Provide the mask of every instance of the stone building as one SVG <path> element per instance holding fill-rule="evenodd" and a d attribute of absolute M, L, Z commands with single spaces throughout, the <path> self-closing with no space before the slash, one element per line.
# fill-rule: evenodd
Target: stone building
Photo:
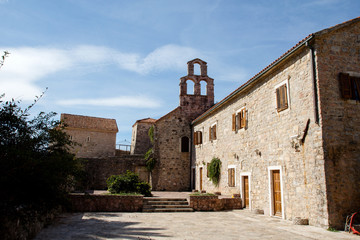
<path fill-rule="evenodd" d="M 137 121 L 135 123 L 132 127 L 132 132 L 131 149 L 130 153 L 133 154 L 143 154 L 147 152 L 147 151 L 151 146 L 150 137 L 149 139 L 148 132 L 151 126 L 155 123 L 156 119 L 149 118 L 145 118 Z"/>
<path fill-rule="evenodd" d="M 153 122 L 155 143 L 154 144 L 155 155 L 157 160 L 157 165 L 152 175 L 152 190 L 182 191 L 191 189 L 190 181 L 191 175 L 190 171 L 191 161 L 190 157 L 191 145 L 191 122 L 197 117 L 211 107 L 214 103 L 214 88 L 213 79 L 207 76 L 207 63 L 199 59 L 195 59 L 188 62 L 188 75 L 180 78 L 180 103 L 178 107 L 164 116 Z M 138 140 L 140 135 L 146 135 L 138 131 L 136 134 L 133 126 L 133 139 Z M 200 68 L 200 75 L 194 74 L 194 66 Z M 188 89 L 188 81 L 192 82 L 194 89 Z M 201 84 L 205 85 L 206 92 L 201 93 Z M 139 129 L 139 124 L 143 119 L 133 125 Z M 146 149 L 138 145 L 137 145 L 138 149 Z M 148 125 L 142 129 L 148 129 Z M 147 141 L 143 145 L 148 146 Z M 147 140 L 149 136 L 145 136 Z"/>
<path fill-rule="evenodd" d="M 117 125 L 115 119 L 110 119 L 93 117 L 69 114 L 62 113 L 61 116 L 61 120 L 65 125 L 65 132 L 70 136 L 71 140 L 79 144 L 70 150 L 79 158 L 98 158 L 115 156 L 116 134 L 118 131 Z"/>
<path fill-rule="evenodd" d="M 264 211 L 265 215 L 278 216 L 284 219 L 292 220 L 296 218 L 307 219 L 310 225 L 343 228 L 346 215 L 356 211 L 360 208 L 360 49 L 360 17 L 352 20 L 309 35 L 256 75 L 192 122 L 194 134 L 197 138 L 193 146 L 191 166 L 196 189 L 211 192 L 219 191 L 225 194 L 240 193 L 243 199 L 243 205 L 250 209 Z M 220 185 L 214 186 L 207 177 L 207 166 L 214 156 L 222 160 Z"/>

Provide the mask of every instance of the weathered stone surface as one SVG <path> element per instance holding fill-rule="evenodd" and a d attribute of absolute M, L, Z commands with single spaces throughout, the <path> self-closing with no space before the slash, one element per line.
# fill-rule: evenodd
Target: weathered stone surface
<path fill-rule="evenodd" d="M 95 195 L 76 194 L 74 193 L 69 195 L 69 197 L 71 204 L 71 210 L 75 212 L 137 212 L 142 211 L 143 205 L 143 196 L 128 196 L 106 195 Z"/>
<path fill-rule="evenodd" d="M 110 119 L 93 117 L 69 114 L 61 114 L 61 120 L 65 125 L 65 132 L 70 135 L 72 141 L 78 144 L 69 149 L 74 154 L 79 158 L 93 158 L 108 157 L 115 156 L 116 132 L 117 134 L 118 130 L 115 119 Z"/>
<path fill-rule="evenodd" d="M 191 196 L 190 194 L 190 207 L 194 209 L 196 211 L 220 211 L 225 210 L 242 209 L 242 203 L 241 198 L 220 198 L 219 200 L 218 196 Z"/>
<path fill-rule="evenodd" d="M 157 120 L 149 118 L 139 120 L 133 125 L 132 130 L 131 152 L 131 154 L 144 154 L 148 151 L 151 146 L 150 137 L 149 139 L 148 132 L 150 128 L 154 123 Z"/>
<path fill-rule="evenodd" d="M 145 161 L 143 155 L 123 155 L 118 157 L 100 158 L 95 158 L 83 159 L 88 181 L 85 187 L 88 189 L 107 189 L 106 180 L 112 175 L 117 175 L 125 173 L 129 170 L 138 174 L 139 174 L 141 180 L 148 181 L 148 174 L 145 168 Z"/>

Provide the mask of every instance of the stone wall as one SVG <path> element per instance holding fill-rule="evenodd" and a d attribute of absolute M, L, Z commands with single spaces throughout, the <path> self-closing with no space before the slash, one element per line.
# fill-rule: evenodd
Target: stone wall
<path fill-rule="evenodd" d="M 342 228 L 345 222 L 346 216 L 360 209 L 360 190 L 359 186 L 360 178 L 360 105 L 359 101 L 342 99 L 339 84 L 339 72 L 360 76 L 360 22 L 358 20 L 345 27 L 327 33 L 317 38 L 314 44 L 316 51 L 318 81 L 319 87 L 319 96 L 321 103 L 321 123 L 323 131 L 324 140 L 325 166 L 327 193 L 327 202 L 329 214 L 329 224 L 334 227 Z"/>
<path fill-rule="evenodd" d="M 32 239 L 45 227 L 50 224 L 58 215 L 62 213 L 62 207 L 58 207 L 50 210 L 41 210 L 21 208 L 16 209 L 16 212 L 8 213 L 1 216 L 0 223 L 0 231 L 1 239 L 5 240 L 22 239 L 20 240 Z"/>
<path fill-rule="evenodd" d="M 150 137 L 149 139 L 148 132 L 153 123 L 145 123 L 139 122 L 134 124 L 132 132 L 131 152 L 131 154 L 145 154 L 151 146 Z"/>
<path fill-rule="evenodd" d="M 70 194 L 69 197 L 71 204 L 71 210 L 75 212 L 138 212 L 142 211 L 143 205 L 143 196 L 127 196 L 105 195 L 96 195 L 74 194 Z"/>
<path fill-rule="evenodd" d="M 72 153 L 73 153 L 79 158 L 93 158 L 108 157 L 115 156 L 116 132 L 106 132 L 96 131 L 84 129 L 68 129 L 70 128 L 64 130 L 71 136 L 71 140 L 79 144 L 70 149 Z"/>
<path fill-rule="evenodd" d="M 328 226 L 327 213 L 325 179 L 321 128 L 315 122 L 314 116 L 313 83 L 310 50 L 304 46 L 298 52 L 278 66 L 265 74 L 258 80 L 206 118 L 194 126 L 194 131 L 202 131 L 203 143 L 194 147 L 192 159 L 196 160 L 192 165 L 196 170 L 196 188 L 200 189 L 200 168 L 203 167 L 203 177 L 202 188 L 208 192 L 215 192 L 219 191 L 225 194 L 240 194 L 244 197 L 243 188 L 244 175 L 248 177 L 250 193 L 250 209 L 262 209 L 268 215 L 273 215 L 272 170 L 280 170 L 281 184 L 282 218 L 291 220 L 296 217 L 309 219 L 311 225 Z M 209 180 L 206 173 L 207 165 L 213 157 L 218 157 L 222 162 L 220 183 L 217 188 Z M 281 84 L 287 84 L 288 109 L 277 112 L 276 89 Z M 233 132 L 232 125 L 232 115 L 244 108 L 246 109 L 246 127 Z M 235 168 L 235 187 L 229 187 L 228 179 L 228 168 Z M 217 124 L 217 139 L 209 141 L 209 126 Z M 306 135 L 303 134 L 308 124 Z M 300 141 L 305 136 L 303 145 Z"/>
<path fill-rule="evenodd" d="M 194 196 L 190 195 L 190 207 L 194 209 L 196 211 L 220 211 L 225 210 L 242 209 L 242 203 L 241 198 L 218 198 L 218 196 Z"/>
<path fill-rule="evenodd" d="M 88 181 L 86 185 L 86 189 L 107 189 L 106 182 L 107 178 L 113 175 L 117 175 L 125 173 L 128 169 L 133 172 L 138 173 L 143 181 L 147 181 L 148 178 L 147 173 L 144 168 L 145 168 L 145 161 L 143 155 L 124 155 L 117 157 L 101 158 L 97 158 L 83 159 Z"/>

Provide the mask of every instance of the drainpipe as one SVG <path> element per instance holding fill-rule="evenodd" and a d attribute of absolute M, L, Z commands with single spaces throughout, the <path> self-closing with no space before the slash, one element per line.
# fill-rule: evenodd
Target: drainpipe
<path fill-rule="evenodd" d="M 313 81 L 313 85 L 314 95 L 313 99 L 314 105 L 314 113 L 315 123 L 319 125 L 319 116 L 318 97 L 318 93 L 317 80 L 316 67 L 314 50 L 313 46 L 308 42 L 306 42 L 306 46 L 309 47 L 311 56 L 311 70 L 312 68 L 311 74 Z"/>

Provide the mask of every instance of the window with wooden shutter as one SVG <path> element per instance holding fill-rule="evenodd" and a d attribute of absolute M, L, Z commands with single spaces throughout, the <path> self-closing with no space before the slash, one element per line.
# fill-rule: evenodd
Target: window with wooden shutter
<path fill-rule="evenodd" d="M 198 133 L 198 144 L 202 144 L 202 133 L 200 130 Z"/>
<path fill-rule="evenodd" d="M 276 89 L 277 108 L 278 113 L 279 112 L 284 110 L 288 108 L 288 104 L 287 89 L 287 85 L 285 84 Z"/>
<path fill-rule="evenodd" d="M 360 77 L 350 76 L 350 74 L 344 73 L 340 73 L 339 75 L 340 85 L 341 95 L 343 99 L 348 99 L 360 101 Z"/>
<path fill-rule="evenodd" d="M 234 114 L 236 113 L 232 114 L 232 131 L 236 131 L 236 114 Z"/>
<path fill-rule="evenodd" d="M 238 130 L 246 127 L 246 114 L 247 112 L 245 108 L 244 108 L 237 112 L 237 113 L 232 115 L 232 129 L 233 131 L 237 131 Z"/>
<path fill-rule="evenodd" d="M 194 140 L 194 145 L 197 145 L 202 144 L 202 133 L 201 131 L 198 131 L 194 132 L 194 138 L 193 142 Z"/>
<path fill-rule="evenodd" d="M 198 132 L 194 132 L 193 137 L 193 141 L 194 145 L 198 145 L 197 139 L 199 138 L 197 138 Z"/>
<path fill-rule="evenodd" d="M 246 109 L 242 109 L 240 113 L 240 128 L 245 128 L 246 124 Z"/>
<path fill-rule="evenodd" d="M 210 127 L 209 128 L 209 139 L 210 141 L 215 140 L 217 139 L 216 130 L 216 124 Z"/>
<path fill-rule="evenodd" d="M 235 187 L 235 168 L 229 168 L 228 171 L 228 186 L 231 187 Z"/>

